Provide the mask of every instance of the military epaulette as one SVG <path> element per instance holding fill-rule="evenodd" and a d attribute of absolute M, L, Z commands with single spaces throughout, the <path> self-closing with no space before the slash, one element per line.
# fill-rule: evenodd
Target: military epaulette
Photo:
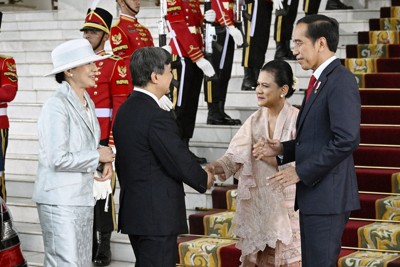
<path fill-rule="evenodd" d="M 121 20 L 120 19 L 116 20 L 112 25 L 111 28 L 114 27 L 118 26 Z"/>
<path fill-rule="evenodd" d="M 0 53 L 0 58 L 6 59 L 11 58 L 12 58 L 12 57 L 5 55 L 1 55 Z"/>

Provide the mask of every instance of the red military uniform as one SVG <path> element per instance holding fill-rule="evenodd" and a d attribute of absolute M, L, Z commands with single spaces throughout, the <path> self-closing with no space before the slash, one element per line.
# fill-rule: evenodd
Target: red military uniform
<path fill-rule="evenodd" d="M 233 0 L 224 1 L 222 0 L 212 0 L 211 3 L 212 9 L 215 11 L 216 15 L 216 20 L 220 26 L 234 26 L 234 13 L 233 9 L 235 1 Z"/>
<path fill-rule="evenodd" d="M 113 119 L 115 118 L 117 110 L 130 94 L 132 90 L 128 78 L 128 70 L 123 59 L 117 56 L 111 56 L 111 57 L 95 62 L 98 68 L 97 87 L 93 88 L 88 88 L 87 91 L 94 103 L 96 109 L 96 113 L 101 129 L 101 140 L 105 140 L 109 139 L 109 144 L 113 145 L 112 130 Z M 104 50 L 97 53 L 99 55 L 104 55 L 105 51 Z"/>
<path fill-rule="evenodd" d="M 1 142 L 2 146 L 1 147 L 2 151 L 0 159 L 3 162 L 0 165 L 5 165 L 6 150 L 8 143 L 8 134 L 9 122 L 7 114 L 7 103 L 12 101 L 15 97 L 18 89 L 18 78 L 16 70 L 16 65 L 14 59 L 11 57 L 0 55 L 0 138 L 2 138 Z M 6 202 L 5 176 L 3 172 L 0 178 L 0 195 Z"/>
<path fill-rule="evenodd" d="M 15 98 L 18 87 L 18 79 L 16 71 L 16 67 L 14 59 L 11 57 L 0 55 L 0 129 L 9 129 L 9 121 L 7 115 L 7 103 L 12 101 Z"/>
<path fill-rule="evenodd" d="M 172 54 L 190 58 L 194 63 L 204 56 L 202 51 L 203 45 L 202 33 L 203 17 L 200 8 L 199 0 L 190 0 L 186 1 L 178 0 L 167 0 L 167 17 L 169 25 L 168 27 L 170 31 L 173 30 L 176 36 L 176 40 L 179 47 L 176 47 L 174 40 L 172 38 L 170 45 L 172 48 Z"/>
<path fill-rule="evenodd" d="M 128 68 L 128 72 L 129 80 L 131 81 L 130 73 L 129 69 L 130 63 L 130 58 L 133 53 L 139 48 L 145 47 L 154 46 L 153 39 L 148 29 L 137 21 L 137 18 L 127 15 L 121 14 L 119 19 L 111 28 L 111 36 L 110 41 L 112 48 L 114 54 L 123 58 Z"/>

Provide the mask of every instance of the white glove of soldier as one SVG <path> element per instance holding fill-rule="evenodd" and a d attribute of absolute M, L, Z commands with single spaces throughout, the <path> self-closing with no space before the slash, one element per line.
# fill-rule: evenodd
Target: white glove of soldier
<path fill-rule="evenodd" d="M 215 11 L 211 9 L 210 9 L 206 11 L 204 15 L 204 18 L 206 21 L 211 23 L 215 21 L 216 15 Z"/>
<path fill-rule="evenodd" d="M 274 10 L 278 10 L 283 8 L 282 0 L 273 0 L 273 6 Z"/>
<path fill-rule="evenodd" d="M 93 195 L 96 200 L 102 199 L 106 199 L 107 196 L 112 193 L 111 183 L 111 179 L 109 179 L 105 181 L 100 181 L 94 180 L 93 187 Z M 97 176 L 101 177 L 101 174 L 96 172 L 95 177 Z"/>
<path fill-rule="evenodd" d="M 203 71 L 204 75 L 209 76 L 207 77 L 212 77 L 215 73 L 214 69 L 211 63 L 203 57 L 204 58 L 201 58 L 197 61 L 195 62 L 198 67 Z"/>
<path fill-rule="evenodd" d="M 165 94 L 164 96 L 163 96 L 159 99 L 159 103 L 161 108 L 166 111 L 170 111 L 172 109 L 173 105 L 173 104 L 170 100 Z"/>
<path fill-rule="evenodd" d="M 162 48 L 171 54 L 172 53 L 172 49 L 170 45 L 164 45 L 166 46 L 162 46 Z"/>
<path fill-rule="evenodd" d="M 235 43 L 235 44 L 239 46 L 243 44 L 243 37 L 240 31 L 240 30 L 233 26 L 229 26 L 228 29 L 229 33 L 232 37 Z"/>

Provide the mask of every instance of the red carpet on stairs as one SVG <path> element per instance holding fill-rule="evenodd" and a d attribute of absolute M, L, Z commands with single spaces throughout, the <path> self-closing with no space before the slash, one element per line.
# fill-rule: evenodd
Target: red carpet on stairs
<path fill-rule="evenodd" d="M 358 187 L 360 191 L 381 192 L 393 192 L 392 183 L 392 174 L 400 171 L 400 170 L 385 168 L 384 169 L 380 168 L 365 168 L 358 167 L 356 170 L 357 177 Z"/>
<path fill-rule="evenodd" d="M 400 125 L 400 106 L 362 106 L 361 115 L 361 123 L 364 124 L 387 124 Z"/>
<path fill-rule="evenodd" d="M 381 7 L 380 12 L 381 18 L 373 18 L 369 20 L 370 31 L 358 32 L 358 44 L 346 45 L 346 59 L 342 59 L 342 63 L 352 71 L 359 84 L 362 107 L 361 112 L 360 138 L 361 144 L 354 154 L 361 209 L 351 212 L 351 218 L 346 226 L 342 239 L 342 248 L 338 261 L 338 267 L 400 267 L 400 248 L 396 250 L 399 254 L 388 259 L 382 251 L 366 251 L 362 243 L 370 237 L 376 244 L 385 246 L 384 237 L 391 235 L 390 228 L 382 218 L 400 218 L 400 198 L 394 194 L 400 194 L 400 31 L 398 31 L 400 8 L 400 0 L 392 0 L 392 7 Z M 181 263 L 197 260 L 197 266 L 239 267 L 240 250 L 235 247 L 233 237 L 211 239 L 207 236 L 203 236 L 210 225 L 205 225 L 209 217 L 216 217 L 222 220 L 227 218 L 219 214 L 228 209 L 234 195 L 231 190 L 235 189 L 238 185 L 234 185 L 215 187 L 212 192 L 212 201 L 213 209 L 198 212 L 189 216 L 190 233 L 199 236 L 181 237 L 178 242 L 183 245 L 179 251 Z M 233 227 L 229 218 L 227 223 L 219 225 L 221 231 L 217 235 L 228 232 L 224 227 Z M 208 256 L 196 258 L 201 254 L 196 246 L 203 246 L 202 250 L 210 251 Z M 369 236 L 363 236 L 365 229 L 373 228 L 376 224 L 377 228 Z M 400 237 L 394 236 L 393 240 L 400 242 Z M 400 244 L 390 244 L 399 248 Z M 227 241 L 219 243 L 215 240 Z M 204 264 L 204 258 L 209 261 Z"/>
<path fill-rule="evenodd" d="M 361 102 L 365 105 L 391 106 L 395 106 L 399 104 L 400 100 L 400 89 L 386 88 L 361 88 L 360 91 Z"/>
<path fill-rule="evenodd" d="M 392 0 L 392 7 L 381 7 L 380 12 L 380 18 L 373 18 L 369 20 L 370 31 L 358 32 L 358 44 L 345 46 L 347 59 L 342 62 L 355 74 L 360 87 L 360 94 L 362 106 L 360 131 L 361 145 L 353 154 L 355 163 L 360 194 L 361 209 L 351 213 L 353 219 L 347 224 L 342 240 L 342 246 L 355 248 L 353 249 L 343 249 L 338 260 L 338 267 L 378 266 L 383 267 L 400 267 L 400 255 L 394 256 L 378 251 L 366 251 L 362 249 L 375 248 L 369 244 L 365 244 L 365 240 L 375 241 L 379 249 L 386 249 L 386 241 L 381 241 L 386 238 L 400 242 L 400 239 L 396 239 L 397 231 L 391 231 L 389 226 L 400 229 L 400 224 L 390 224 L 380 220 L 392 217 L 381 216 L 385 214 L 398 218 L 395 214 L 400 213 L 400 209 L 390 205 L 397 205 L 397 197 L 389 194 L 400 192 L 397 176 L 393 174 L 400 172 L 400 68 L 399 64 L 400 54 L 400 33 L 398 29 L 398 16 L 400 9 L 400 0 Z M 397 244 L 392 244 L 395 252 L 399 252 Z"/>

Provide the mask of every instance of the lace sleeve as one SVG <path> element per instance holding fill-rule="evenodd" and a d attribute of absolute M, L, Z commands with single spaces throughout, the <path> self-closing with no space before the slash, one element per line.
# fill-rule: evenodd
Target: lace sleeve
<path fill-rule="evenodd" d="M 240 164 L 234 162 L 229 154 L 226 154 L 219 159 L 216 161 L 222 166 L 226 178 L 230 177 L 236 173 L 240 168 Z"/>

